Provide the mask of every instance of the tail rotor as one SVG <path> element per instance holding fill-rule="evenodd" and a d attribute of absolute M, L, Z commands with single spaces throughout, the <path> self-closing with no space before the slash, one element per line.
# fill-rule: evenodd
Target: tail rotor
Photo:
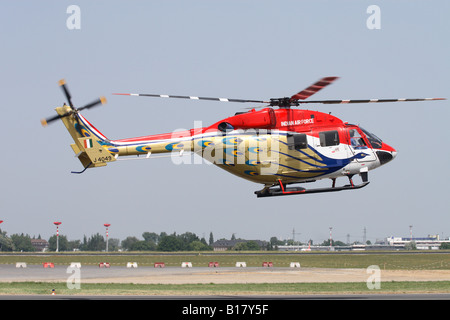
<path fill-rule="evenodd" d="M 65 113 L 41 119 L 41 123 L 44 127 L 56 120 L 72 115 L 76 114 L 83 110 L 92 108 L 101 104 L 106 104 L 106 98 L 103 96 L 96 100 L 79 108 L 75 108 L 71 99 L 71 96 L 65 81 L 66 80 L 62 79 L 58 82 L 62 89 L 69 105 L 71 109 Z M 63 106 L 67 106 L 65 102 Z"/>

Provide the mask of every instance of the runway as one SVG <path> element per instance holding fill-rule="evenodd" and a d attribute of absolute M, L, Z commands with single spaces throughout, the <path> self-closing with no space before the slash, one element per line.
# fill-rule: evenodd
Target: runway
<path fill-rule="evenodd" d="M 148 284 L 180 284 L 213 283 L 219 284 L 234 283 L 290 283 L 323 282 L 366 282 L 369 276 L 366 269 L 302 268 L 277 268 L 251 267 L 246 268 L 228 267 L 213 268 L 205 267 L 198 267 L 188 268 L 174 267 L 156 268 L 147 266 L 135 268 L 128 268 L 124 266 L 113 266 L 109 268 L 101 268 L 91 265 L 86 265 L 76 270 L 82 283 L 125 283 Z M 16 268 L 16 266 L 3 264 L 0 268 L 0 282 L 24 282 L 28 281 L 39 282 L 65 282 L 75 271 L 67 266 L 57 265 L 53 268 L 45 268 L 41 265 L 31 265 L 24 268 Z M 450 281 L 450 270 L 381 270 L 381 281 Z"/>

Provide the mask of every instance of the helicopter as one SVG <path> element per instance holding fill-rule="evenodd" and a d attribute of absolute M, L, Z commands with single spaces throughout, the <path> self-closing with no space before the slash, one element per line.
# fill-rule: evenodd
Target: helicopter
<path fill-rule="evenodd" d="M 80 174 L 91 168 L 102 167 L 111 162 L 131 157 L 145 159 L 159 157 L 167 152 L 171 157 L 182 156 L 186 151 L 196 154 L 224 170 L 241 178 L 263 185 L 262 189 L 254 192 L 257 197 L 267 197 L 331 192 L 361 189 L 369 184 L 368 172 L 388 163 L 396 157 L 397 151 L 374 134 L 358 125 L 347 123 L 330 113 L 294 108 L 304 104 L 341 104 L 403 102 L 445 100 L 445 98 L 338 100 L 305 100 L 338 79 L 334 77 L 324 77 L 305 89 L 289 97 L 253 100 L 190 96 L 132 93 L 114 93 L 114 95 L 168 98 L 243 103 L 264 104 L 264 107 L 256 107 L 244 112 L 238 112 L 234 115 L 207 126 L 192 129 L 125 139 L 110 140 L 87 120 L 80 112 L 105 103 L 106 99 L 102 97 L 80 108 L 75 108 L 65 80 L 58 81 L 69 103 L 55 108 L 57 115 L 41 120 L 43 127 L 60 118 L 75 142 L 71 146 L 76 156 L 85 168 L 81 171 L 72 173 Z M 306 188 L 302 185 L 325 179 L 331 180 L 331 187 Z M 336 179 L 343 177 L 348 179 L 348 184 L 337 186 Z M 361 183 L 354 183 L 353 178 L 356 174 L 361 177 Z"/>

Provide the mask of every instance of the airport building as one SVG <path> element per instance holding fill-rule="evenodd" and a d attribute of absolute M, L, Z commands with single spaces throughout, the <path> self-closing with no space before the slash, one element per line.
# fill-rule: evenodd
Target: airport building
<path fill-rule="evenodd" d="M 405 250 L 409 249 L 426 250 L 438 250 L 443 243 L 447 243 L 450 244 L 450 238 L 440 240 L 439 235 L 429 235 L 426 237 L 397 237 L 393 236 L 385 238 L 383 241 L 378 241 L 374 244 L 369 245 L 361 244 L 356 244 L 344 246 L 334 246 L 330 248 L 329 246 L 303 245 L 284 245 L 278 246 L 278 251 L 359 251 L 382 250 Z"/>
<path fill-rule="evenodd" d="M 36 251 L 41 252 L 45 252 L 48 250 L 49 244 L 46 240 L 42 239 L 31 239 L 31 243 L 33 247 L 34 247 Z"/>
<path fill-rule="evenodd" d="M 440 239 L 439 235 L 428 235 L 428 237 L 394 237 L 392 236 L 386 239 L 386 242 L 391 246 L 395 248 L 402 249 L 412 244 L 415 245 L 415 248 L 421 250 L 438 250 L 442 243 L 450 243 L 450 239 L 446 239 L 442 240 Z"/>

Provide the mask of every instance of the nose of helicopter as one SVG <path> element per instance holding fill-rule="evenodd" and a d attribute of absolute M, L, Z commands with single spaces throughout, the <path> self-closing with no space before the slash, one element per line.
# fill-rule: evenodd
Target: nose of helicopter
<path fill-rule="evenodd" d="M 382 144 L 382 148 L 380 150 L 376 151 L 376 153 L 379 159 L 380 163 L 380 165 L 383 165 L 389 162 L 394 159 L 397 155 L 397 151 L 395 149 L 388 145 L 383 142 Z"/>

